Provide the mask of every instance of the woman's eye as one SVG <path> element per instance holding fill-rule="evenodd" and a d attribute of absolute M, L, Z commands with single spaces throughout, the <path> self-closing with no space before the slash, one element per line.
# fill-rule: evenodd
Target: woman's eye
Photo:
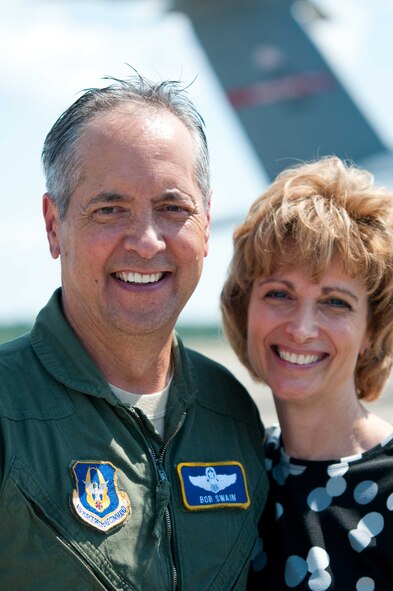
<path fill-rule="evenodd" d="M 266 295 L 266 297 L 274 299 L 279 300 L 287 299 L 289 297 L 287 293 L 288 292 L 286 292 L 282 290 L 270 290 Z"/>
<path fill-rule="evenodd" d="M 329 305 L 335 308 L 342 309 L 351 309 L 351 306 L 344 300 L 340 298 L 330 298 L 325 302 Z"/>

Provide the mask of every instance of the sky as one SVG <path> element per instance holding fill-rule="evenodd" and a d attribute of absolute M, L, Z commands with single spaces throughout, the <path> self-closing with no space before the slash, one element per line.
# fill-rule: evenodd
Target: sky
<path fill-rule="evenodd" d="M 213 185 L 212 218 L 218 218 L 222 212 L 243 216 L 250 203 L 262 191 L 267 181 L 246 138 L 230 108 L 186 17 L 180 14 L 167 13 L 160 10 L 161 3 L 141 2 L 20 2 L 14 0 L 0 4 L 0 116 L 1 124 L 0 145 L 2 212 L 0 219 L 0 263 L 3 277 L 0 293 L 0 322 L 31 321 L 60 283 L 60 262 L 50 259 L 41 212 L 41 200 L 45 187 L 40 161 L 42 146 L 46 134 L 56 119 L 78 96 L 81 89 L 108 84 L 101 77 L 108 75 L 128 77 L 130 64 L 146 76 L 155 79 L 180 79 L 186 84 L 192 83 L 189 93 L 205 119 L 211 156 Z M 215 323 L 218 318 L 218 295 L 230 257 L 232 227 L 224 231 L 213 232 L 210 255 L 207 259 L 202 280 L 182 317 L 185 323 L 194 322 Z M 237 200 L 240 194 L 249 196 L 249 203 Z M 228 175 L 229 170 L 238 170 L 237 176 Z"/>
<path fill-rule="evenodd" d="M 331 18 L 319 21 L 307 29 L 311 38 L 355 102 L 367 117 L 376 131 L 389 149 L 393 149 L 393 117 L 392 113 L 393 85 L 393 37 L 392 33 L 393 17 L 393 0 L 314 0 L 315 4 Z"/>
<path fill-rule="evenodd" d="M 232 110 L 188 19 L 182 14 L 166 12 L 164 1 L 146 0 L 129 2 L 32 0 L 0 0 L 0 176 L 2 203 L 0 221 L 0 262 L 2 273 L 0 296 L 0 323 L 31 322 L 60 282 L 60 263 L 50 258 L 41 211 L 41 200 L 45 187 L 40 161 L 41 148 L 46 134 L 61 112 L 73 102 L 84 88 L 108 84 L 101 78 L 106 75 L 127 77 L 129 64 L 152 79 L 176 78 L 191 84 L 189 93 L 205 120 L 212 163 L 212 235 L 201 281 L 180 319 L 184 323 L 219 323 L 218 299 L 232 251 L 231 237 L 234 226 L 214 226 L 221 216 L 237 217 L 241 222 L 252 202 L 266 188 L 267 178 Z M 317 5 L 333 14 L 335 18 L 316 23 L 304 23 L 305 28 L 357 103 L 364 111 L 389 148 L 393 149 L 393 117 L 390 112 L 393 101 L 393 37 L 391 30 L 393 7 L 391 0 L 373 0 L 370 11 L 370 0 L 315 0 Z"/>

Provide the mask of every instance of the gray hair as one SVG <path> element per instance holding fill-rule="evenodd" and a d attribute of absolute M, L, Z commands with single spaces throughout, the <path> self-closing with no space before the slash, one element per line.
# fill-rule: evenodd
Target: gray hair
<path fill-rule="evenodd" d="M 49 132 L 45 140 L 42 153 L 42 162 L 46 180 L 47 191 L 55 202 L 62 218 L 66 213 L 70 198 L 81 179 L 81 158 L 79 150 L 80 142 L 87 124 L 99 114 L 111 111 L 121 105 L 132 104 L 169 111 L 181 120 L 193 137 L 196 149 L 195 162 L 195 177 L 203 196 L 206 208 L 210 197 L 210 172 L 209 155 L 203 119 L 188 96 L 186 87 L 182 86 L 179 81 L 170 81 L 152 82 L 138 73 L 125 80 L 109 77 L 104 78 L 113 82 L 108 87 L 87 89 L 57 120 Z"/>

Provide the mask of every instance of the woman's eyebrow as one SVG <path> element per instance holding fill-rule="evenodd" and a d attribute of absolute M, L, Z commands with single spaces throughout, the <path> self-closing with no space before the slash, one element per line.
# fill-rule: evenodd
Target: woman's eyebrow
<path fill-rule="evenodd" d="M 283 284 L 289 288 L 293 288 L 294 286 L 292 282 L 290 281 L 272 276 L 268 278 L 262 279 L 259 281 L 257 281 L 257 285 L 258 287 L 271 283 L 279 283 Z"/>
<path fill-rule="evenodd" d="M 339 286 L 331 285 L 333 286 L 328 286 L 322 287 L 321 291 L 323 295 L 327 295 L 333 292 L 339 292 L 346 295 L 350 297 L 357 302 L 359 301 L 359 297 L 352 291 L 346 288 Z M 284 285 L 290 289 L 294 289 L 294 284 L 290 281 L 285 279 L 272 276 L 272 277 L 262 279 L 259 281 L 257 281 L 257 286 L 260 287 L 266 285 L 270 283 L 280 283 Z"/>
<path fill-rule="evenodd" d="M 357 302 L 359 301 L 359 297 L 350 290 L 349 289 L 338 286 L 327 286 L 322 288 L 322 292 L 325 296 L 326 295 L 332 292 L 339 292 L 349 296 L 350 297 Z"/>

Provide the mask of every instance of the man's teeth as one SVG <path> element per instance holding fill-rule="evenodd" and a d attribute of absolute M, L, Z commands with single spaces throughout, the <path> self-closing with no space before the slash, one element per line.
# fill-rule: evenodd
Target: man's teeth
<path fill-rule="evenodd" d="M 116 277 L 122 281 L 131 283 L 142 284 L 153 283 L 159 281 L 162 277 L 164 273 L 159 273 L 145 274 L 130 272 L 128 273 L 124 272 L 116 273 Z"/>
<path fill-rule="evenodd" d="M 317 361 L 323 357 L 321 355 L 311 354 L 301 354 L 299 355 L 294 353 L 286 352 L 288 351 L 278 349 L 278 355 L 284 360 L 291 363 L 300 365 L 304 365 L 313 363 Z"/>

